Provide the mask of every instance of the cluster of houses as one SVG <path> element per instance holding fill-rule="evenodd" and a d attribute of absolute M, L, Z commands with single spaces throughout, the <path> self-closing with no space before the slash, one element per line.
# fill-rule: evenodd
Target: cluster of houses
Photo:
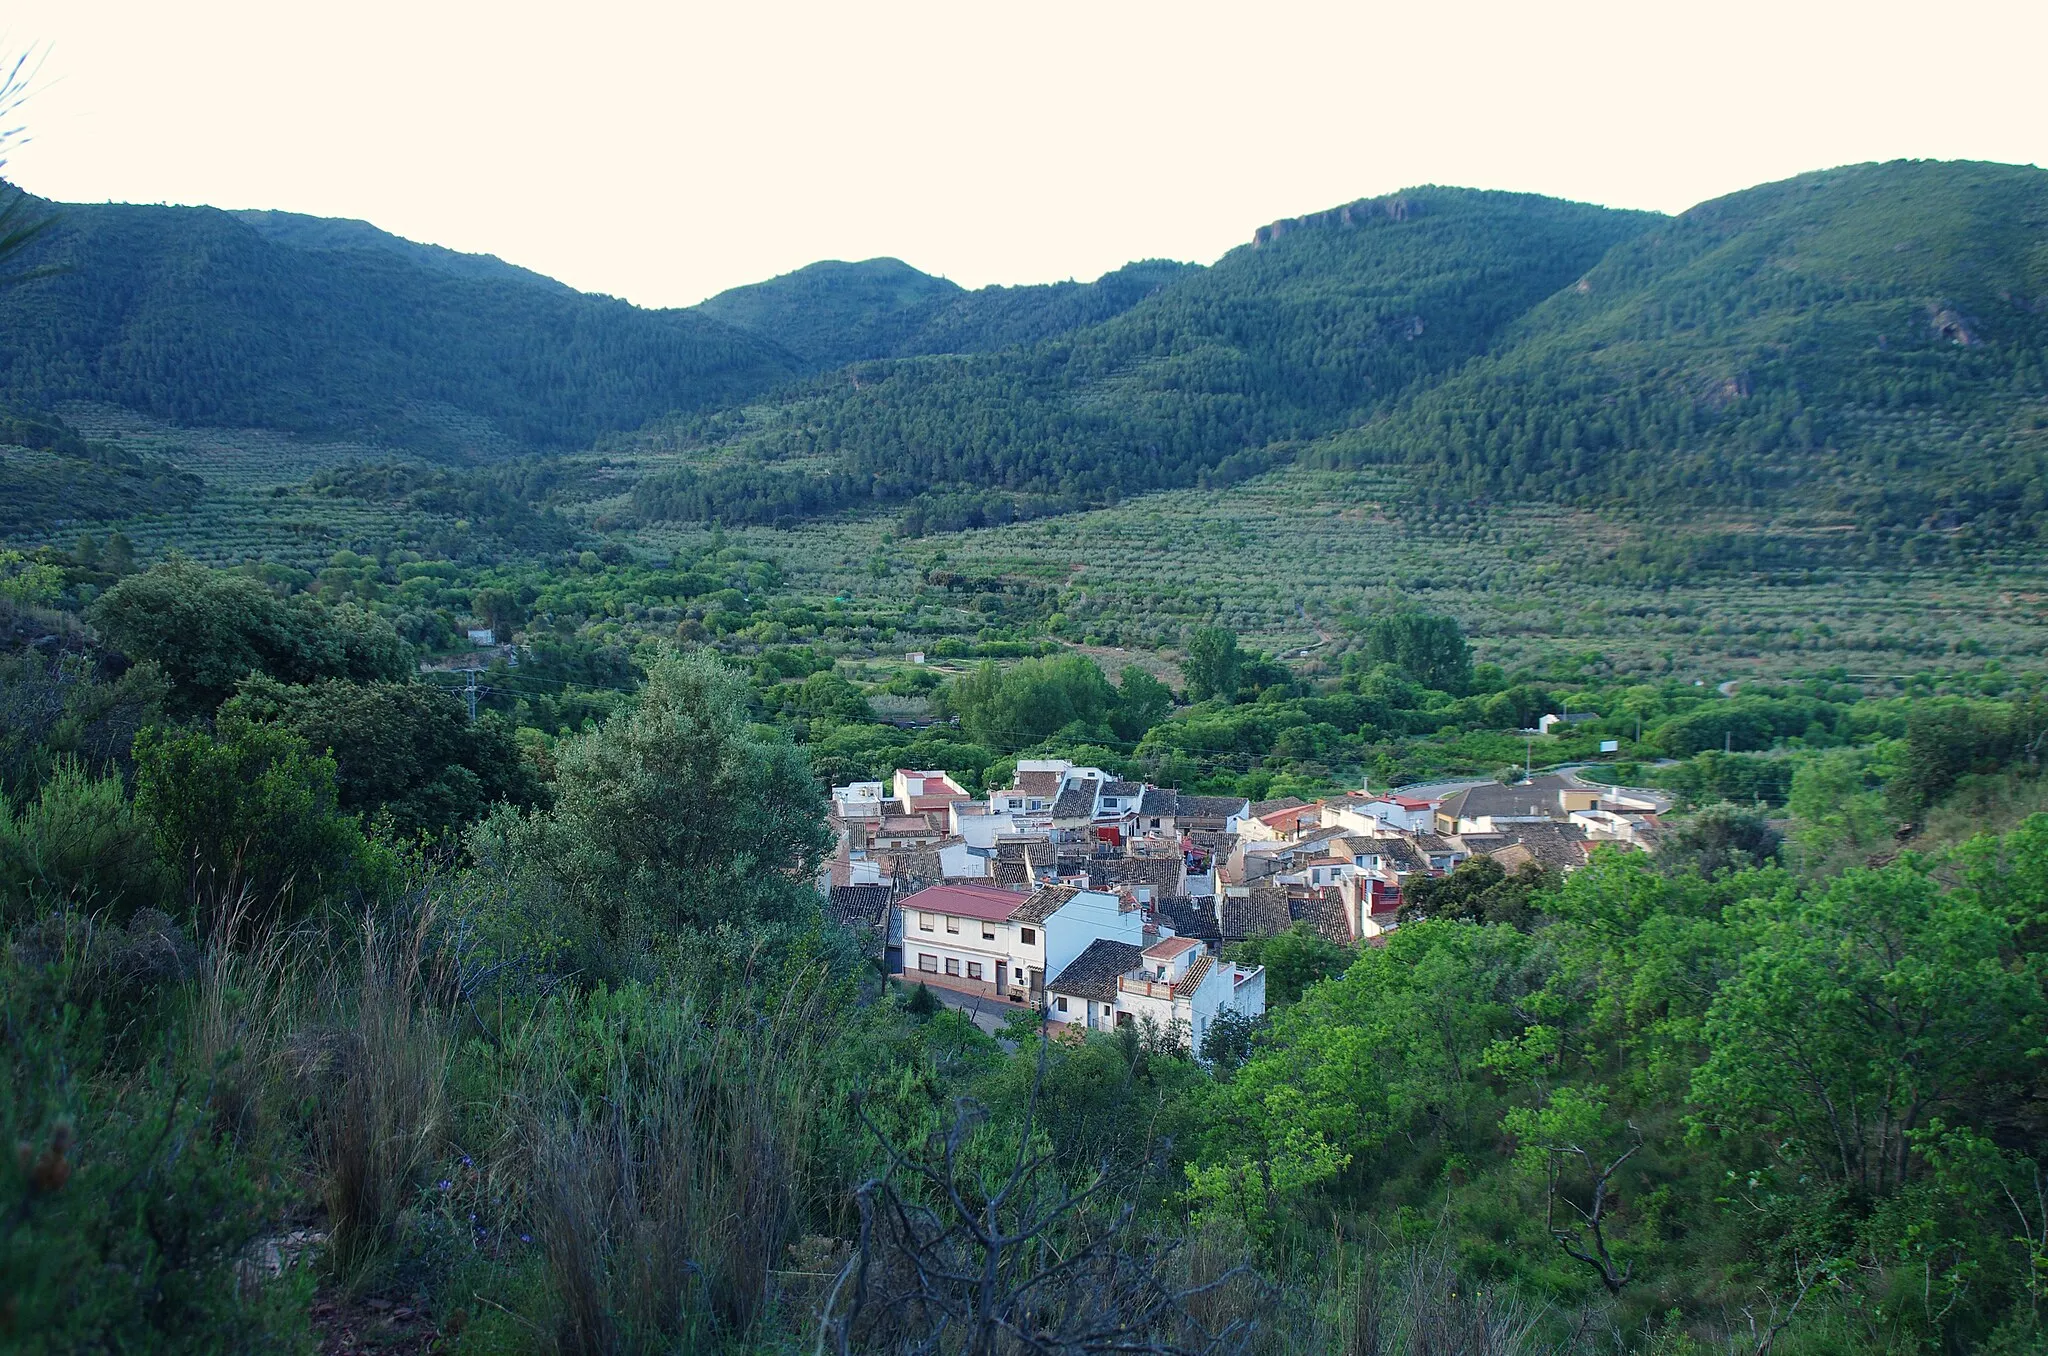
<path fill-rule="evenodd" d="M 1574 870 L 1602 842 L 1649 849 L 1658 830 L 1659 799 L 1559 776 L 1458 786 L 1431 797 L 1362 791 L 1313 802 L 1188 795 L 1060 760 L 1023 760 L 1009 785 L 976 800 L 943 771 L 898 769 L 890 782 L 858 782 L 830 790 L 837 848 L 822 884 L 839 921 L 880 935 L 889 972 L 929 985 L 1041 1010 L 1053 1022 L 1093 1029 L 1152 1024 L 1196 1048 L 1223 1013 L 1257 1017 L 1265 1009 L 1264 971 L 1224 959 L 1226 946 L 1307 923 L 1340 945 L 1371 944 L 1397 925 L 1407 882 L 1450 872 L 1470 857 L 1488 856 L 1512 873 L 1532 863 L 1560 872 Z"/>

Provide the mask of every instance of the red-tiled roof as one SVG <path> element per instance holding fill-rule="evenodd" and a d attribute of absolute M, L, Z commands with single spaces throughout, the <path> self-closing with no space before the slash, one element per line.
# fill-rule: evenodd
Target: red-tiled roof
<path fill-rule="evenodd" d="M 1163 939 L 1146 948 L 1143 953 L 1145 958 L 1155 960 L 1169 960 L 1202 944 L 1193 938 L 1176 936 Z"/>
<path fill-rule="evenodd" d="M 931 887 L 908 896 L 898 903 L 901 908 L 987 921 L 1006 921 L 1029 897 L 1026 892 L 987 886 L 949 885 Z"/>

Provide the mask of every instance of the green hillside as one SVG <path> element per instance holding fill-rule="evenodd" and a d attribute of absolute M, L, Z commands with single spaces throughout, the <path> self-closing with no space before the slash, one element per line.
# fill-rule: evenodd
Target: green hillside
<path fill-rule="evenodd" d="M 444 454 L 584 445 L 604 431 L 637 427 L 671 411 L 701 408 L 745 397 L 788 378 L 799 364 L 773 344 L 688 311 L 650 311 L 514 276 L 459 275 L 444 258 L 421 259 L 390 248 L 310 248 L 306 229 L 253 226 L 233 214 L 201 208 L 69 204 L 26 262 L 61 267 L 60 273 L 0 292 L 0 399 L 31 407 L 76 400 L 116 404 L 173 422 L 352 436 Z"/>
<path fill-rule="evenodd" d="M 1501 350 L 1312 454 L 1325 465 L 1406 462 L 1424 469 L 1443 495 L 1622 503 L 1665 511 L 1712 505 L 1798 505 L 1857 530 L 1838 542 L 1872 552 L 2008 545 L 2039 540 L 2048 493 L 2048 174 L 2036 168 L 1973 163 L 1891 162 L 1812 173 L 1709 202 L 1627 241 L 1512 328 Z"/>
<path fill-rule="evenodd" d="M 512 265 L 492 255 L 470 254 L 399 237 L 360 220 L 327 218 L 274 210 L 235 210 L 229 214 L 275 243 L 311 250 L 346 251 L 367 250 L 404 258 L 429 269 L 460 277 L 506 281 L 522 281 L 565 293 L 574 292 L 568 285 L 531 270 Z"/>
<path fill-rule="evenodd" d="M 729 464 L 710 472 L 686 469 L 642 482 L 634 503 L 644 518 L 771 521 L 856 502 L 913 499 L 948 522 L 969 522 L 1169 486 L 1239 478 L 1271 463 L 1270 444 L 1319 435 L 1363 419 L 1489 348 L 1503 329 L 1656 218 L 1527 195 L 1425 188 L 1270 227 L 1206 271 L 1189 272 L 1104 323 L 1018 349 L 986 354 L 871 362 L 814 382 L 768 417 L 705 422 L 698 431 L 707 448 Z M 783 470 L 770 463 L 807 458 L 809 469 Z"/>
<path fill-rule="evenodd" d="M 1034 342 L 1110 319 L 1200 267 L 1163 260 L 1140 261 L 1107 274 L 1094 282 L 988 287 L 970 291 L 885 257 L 856 263 L 820 262 L 770 280 L 723 291 L 695 308 L 718 320 L 760 334 L 796 354 L 817 371 L 835 368 L 857 360 L 987 351 Z"/>
<path fill-rule="evenodd" d="M 1126 311 L 1163 288 L 1202 271 L 1198 265 L 1156 259 L 1130 263 L 1089 283 L 1068 282 L 1018 286 L 991 286 L 948 298 L 933 298 L 903 319 L 910 323 L 889 351 L 866 356 L 910 356 L 985 352 L 1046 339 L 1107 320 Z"/>
<path fill-rule="evenodd" d="M 822 261 L 765 281 L 729 289 L 702 302 L 694 309 L 716 320 L 767 337 L 815 369 L 836 367 L 854 359 L 891 353 L 901 318 L 933 301 L 951 300 L 964 292 L 958 285 L 924 273 L 894 258 L 879 258 L 856 262 Z"/>

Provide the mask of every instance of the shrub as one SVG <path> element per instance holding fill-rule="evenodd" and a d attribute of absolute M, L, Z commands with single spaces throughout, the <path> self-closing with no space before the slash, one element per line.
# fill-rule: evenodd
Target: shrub
<path fill-rule="evenodd" d="M 208 1114 L 204 1069 L 182 1065 L 161 1046 L 133 1070 L 110 1063 L 111 1042 L 90 995 L 88 933 L 72 927 L 52 953 L 16 946 L 0 959 L 0 1011 L 11 1038 L 0 1047 L 0 1134 L 18 1150 L 0 1165 L 0 1345 L 13 1352 L 138 1351 L 181 1353 L 292 1351 L 304 1346 L 307 1279 L 298 1274 L 259 1284 L 240 1263 L 278 1207 L 260 1169 Z"/>
<path fill-rule="evenodd" d="M 0 898 L 9 914 L 18 913 L 30 900 L 112 910 L 118 918 L 155 896 L 159 883 L 155 853 L 147 826 L 138 822 L 118 777 L 91 777 L 74 757 L 60 760 L 38 795 L 16 807 L 0 792 Z"/>
<path fill-rule="evenodd" d="M 302 739 L 284 729 L 250 722 L 224 722 L 217 735 L 152 728 L 136 739 L 137 808 L 151 829 L 159 856 L 184 882 L 207 927 L 228 901 L 243 900 L 256 926 L 311 905 L 328 893 L 362 877 L 370 868 L 371 854 L 356 823 L 339 813 L 334 760 L 310 752 Z"/>

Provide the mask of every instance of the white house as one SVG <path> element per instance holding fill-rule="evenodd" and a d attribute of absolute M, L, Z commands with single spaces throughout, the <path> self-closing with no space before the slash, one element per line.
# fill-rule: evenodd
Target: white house
<path fill-rule="evenodd" d="M 1013 998 L 1020 988 L 1029 991 L 1029 967 L 1020 975 L 1016 960 L 1019 930 L 1010 919 L 1027 900 L 1025 892 L 978 885 L 945 884 L 919 891 L 897 902 L 894 908 L 901 931 L 901 974 L 906 978 L 995 997 Z"/>
<path fill-rule="evenodd" d="M 879 820 L 884 813 L 885 785 L 879 781 L 866 781 L 830 787 L 834 815 L 842 820 L 857 819 Z"/>
<path fill-rule="evenodd" d="M 967 793 L 943 770 L 896 769 L 893 774 L 891 796 L 901 814 L 949 813 L 953 801 L 966 798 Z"/>
<path fill-rule="evenodd" d="M 1323 803 L 1321 824 L 1327 826 L 1341 827 L 1354 832 L 1373 833 L 1388 829 L 1412 833 L 1429 831 L 1433 827 L 1439 802 L 1435 800 L 1386 794 L 1376 795 L 1355 794 Z"/>
<path fill-rule="evenodd" d="M 1097 1030 L 1148 1025 L 1163 1033 L 1172 1033 L 1197 1051 L 1211 1026 L 1225 1010 L 1256 1017 L 1265 1011 L 1264 970 L 1219 960 L 1202 942 L 1191 938 L 1166 936 L 1145 947 L 1107 939 L 1095 941 L 1046 984 L 1051 1020 Z"/>
<path fill-rule="evenodd" d="M 1111 940 L 1133 944 L 1143 941 L 1144 913 L 1114 894 L 1068 886 L 1046 886 L 1030 892 L 971 884 L 950 883 L 917 892 L 897 902 L 895 909 L 902 947 L 900 974 L 905 978 L 1022 1003 L 1041 996 L 1046 976 L 1065 967 L 1095 940 Z"/>

